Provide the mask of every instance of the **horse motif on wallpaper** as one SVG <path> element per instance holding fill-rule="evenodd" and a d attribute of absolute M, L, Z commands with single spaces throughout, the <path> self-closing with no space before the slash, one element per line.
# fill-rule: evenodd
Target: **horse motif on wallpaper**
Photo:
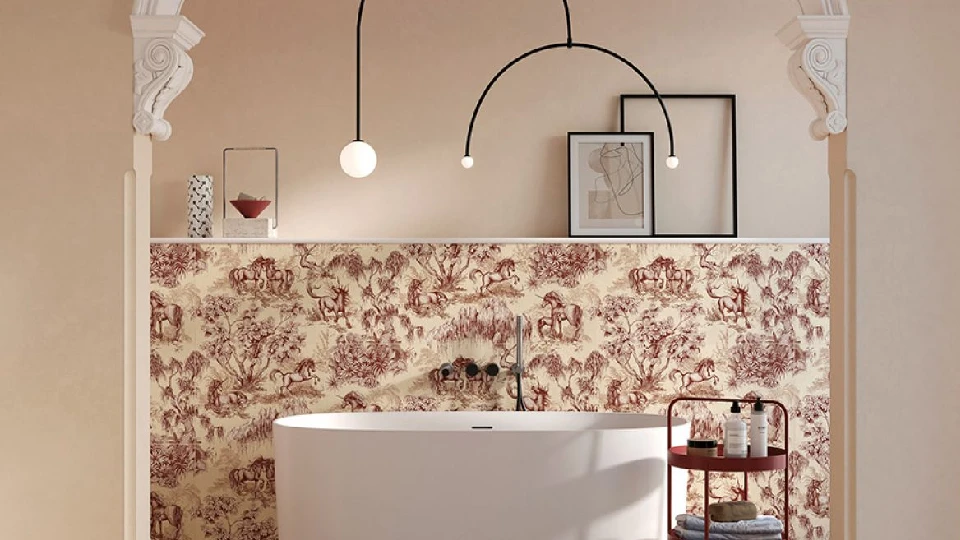
<path fill-rule="evenodd" d="M 289 393 L 294 384 L 309 382 L 315 382 L 315 373 L 317 368 L 315 362 L 311 359 L 305 359 L 299 363 L 294 371 L 289 373 L 285 373 L 279 369 L 274 369 L 271 373 L 271 378 L 276 379 L 279 383 L 277 389 L 278 394 Z"/>
<path fill-rule="evenodd" d="M 275 481 L 275 461 L 261 456 L 251 462 L 249 466 L 232 469 L 229 474 L 229 481 L 232 488 L 239 493 L 246 491 L 254 491 L 267 492 L 273 488 Z"/>
<path fill-rule="evenodd" d="M 707 286 L 706 291 L 708 296 L 716 300 L 721 322 L 726 322 L 728 316 L 733 316 L 733 324 L 738 324 L 741 318 L 743 318 L 747 328 L 751 327 L 747 312 L 749 292 L 739 282 L 734 286 L 730 287 L 731 293 L 727 295 L 716 294 L 717 287 Z"/>
<path fill-rule="evenodd" d="M 277 540 L 271 425 L 276 418 L 311 412 L 363 412 L 443 410 L 513 410 L 518 388 L 507 374 L 515 353 L 515 316 L 524 314 L 527 367 L 523 380 L 524 403 L 530 411 L 560 410 L 662 413 L 675 394 L 780 396 L 797 415 L 788 420 L 799 435 L 790 463 L 803 463 L 807 473 L 792 486 L 794 538 L 821 540 L 827 532 L 828 350 L 829 267 L 825 245 L 671 245 L 525 244 L 272 245 L 155 245 L 151 250 L 151 326 L 154 336 L 151 354 L 151 535 L 158 539 Z M 683 412 L 706 434 L 723 422 L 722 410 L 697 409 Z M 772 479 L 750 479 L 764 512 L 776 511 Z M 741 479 L 717 478 L 711 498 L 742 491 Z M 500 376 L 466 375 L 469 364 L 502 368 Z M 704 498 L 693 485 L 691 506 Z M 455 368 L 445 375 L 438 367 L 449 361 Z"/>
<path fill-rule="evenodd" d="M 169 538 L 180 539 L 183 523 L 183 511 L 181 507 L 175 504 L 166 504 L 161 496 L 155 492 L 151 492 L 150 497 L 150 532 L 151 538 L 166 538 L 165 533 L 165 523 L 167 528 L 173 529 L 173 534 Z"/>
<path fill-rule="evenodd" d="M 234 289 L 238 292 L 257 290 L 279 293 L 289 292 L 292 288 L 295 276 L 291 269 L 276 269 L 276 262 L 273 258 L 258 257 L 250 265 L 235 268 L 228 273 L 229 280 Z"/>
<path fill-rule="evenodd" d="M 332 318 L 334 324 L 338 324 L 342 318 L 348 328 L 352 327 L 347 311 L 350 298 L 349 290 L 338 282 L 336 285 L 331 286 L 331 295 L 317 295 L 314 288 L 308 285 L 306 291 L 308 296 L 315 299 L 320 320 L 326 322 Z"/>
<path fill-rule="evenodd" d="M 551 291 L 542 297 L 542 305 L 550 309 L 550 315 L 538 319 L 537 326 L 539 337 L 545 337 L 549 336 L 558 339 L 564 339 L 564 323 L 573 330 L 569 340 L 574 341 L 579 340 L 583 326 L 583 311 L 580 305 L 565 302 L 562 296 L 557 291 Z"/>
<path fill-rule="evenodd" d="M 677 293 L 684 292 L 689 292 L 693 285 L 694 279 L 693 270 L 678 268 L 673 258 L 660 256 L 647 266 L 632 269 L 628 276 L 631 284 L 636 292 L 640 293 L 647 290 L 656 289 Z"/>
<path fill-rule="evenodd" d="M 477 291 L 481 294 L 486 294 L 490 292 L 491 286 L 498 285 L 502 283 L 510 283 L 516 287 L 520 287 L 520 278 L 516 274 L 516 264 L 514 260 L 510 259 L 502 259 L 496 266 L 493 271 L 485 272 L 479 268 L 470 273 L 471 280 L 476 281 L 480 277 L 480 285 Z"/>
<path fill-rule="evenodd" d="M 424 283 L 422 279 L 413 279 L 410 283 L 407 294 L 407 307 L 419 311 L 432 307 L 441 307 L 448 301 L 448 297 L 443 291 L 435 290 L 428 292 L 424 292 Z"/>
<path fill-rule="evenodd" d="M 164 335 L 163 325 L 167 322 L 168 327 L 172 328 L 174 332 L 172 338 L 175 342 L 179 338 L 183 322 L 183 311 L 180 305 L 171 303 L 167 303 L 159 293 L 155 291 L 151 291 L 150 295 L 151 313 L 151 334 L 156 337 L 162 338 Z"/>
<path fill-rule="evenodd" d="M 678 394 L 690 393 L 694 390 L 693 385 L 700 383 L 711 383 L 718 386 L 720 380 L 716 373 L 716 368 L 714 360 L 710 358 L 706 358 L 701 361 L 692 372 L 685 372 L 679 369 L 674 370 L 670 375 L 671 380 L 677 380 L 678 384 L 676 390 Z"/>

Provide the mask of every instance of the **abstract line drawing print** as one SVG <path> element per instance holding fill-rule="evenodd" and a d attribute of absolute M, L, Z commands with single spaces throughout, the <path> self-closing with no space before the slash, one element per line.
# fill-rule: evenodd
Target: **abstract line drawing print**
<path fill-rule="evenodd" d="M 589 155 L 588 164 L 590 170 L 596 173 L 592 180 L 593 188 L 589 194 L 589 218 L 601 220 L 642 219 L 644 215 L 644 174 L 643 143 L 581 143 L 580 155 Z"/>

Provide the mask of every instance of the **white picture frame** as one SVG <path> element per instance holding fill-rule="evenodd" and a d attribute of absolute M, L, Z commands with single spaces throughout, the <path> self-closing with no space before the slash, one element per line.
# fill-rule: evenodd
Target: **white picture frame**
<path fill-rule="evenodd" d="M 640 237 L 653 236 L 655 232 L 654 181 L 654 134 L 650 132 L 612 132 L 598 133 L 570 132 L 568 138 L 569 234 L 571 238 Z"/>

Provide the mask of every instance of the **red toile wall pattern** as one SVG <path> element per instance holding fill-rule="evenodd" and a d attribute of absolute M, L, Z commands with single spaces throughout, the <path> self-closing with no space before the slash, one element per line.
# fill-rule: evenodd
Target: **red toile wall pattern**
<path fill-rule="evenodd" d="M 793 471 L 794 535 L 810 540 L 827 537 L 828 457 L 828 247 L 824 245 L 639 244 L 631 245 L 578 244 L 216 245 L 169 244 L 152 246 L 151 530 L 154 538 L 257 540 L 277 538 L 270 425 L 276 417 L 309 412 L 340 411 L 511 409 L 515 391 L 508 377 L 444 380 L 436 368 L 448 361 L 511 364 L 515 314 L 527 317 L 525 397 L 530 410 L 637 411 L 663 414 L 670 399 L 679 392 L 703 395 L 761 396 L 783 400 L 794 413 L 789 420 L 795 442 L 789 465 Z M 750 491 L 768 513 L 782 505 L 782 474 L 758 475 Z M 687 409 L 697 434 L 719 436 L 724 410 Z M 716 498 L 735 497 L 743 488 L 733 476 L 714 483 Z M 702 511 L 698 483 L 692 478 L 690 505 Z M 782 436 L 783 419 L 774 417 L 770 427 L 774 436 Z"/>

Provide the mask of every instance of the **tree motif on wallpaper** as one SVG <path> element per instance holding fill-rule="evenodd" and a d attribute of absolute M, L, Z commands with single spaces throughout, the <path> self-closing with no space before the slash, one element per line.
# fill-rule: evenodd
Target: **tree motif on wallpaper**
<path fill-rule="evenodd" d="M 540 244 L 531 248 L 529 258 L 529 284 L 536 287 L 545 284 L 554 284 L 569 288 L 576 287 L 585 276 L 602 273 L 606 268 L 608 260 L 612 255 L 609 249 L 597 244 Z"/>
<path fill-rule="evenodd" d="M 183 363 L 174 357 L 165 363 L 156 351 L 152 351 L 150 358 L 150 374 L 157 390 L 152 401 L 162 409 L 156 429 L 151 429 L 151 476 L 160 484 L 168 487 L 176 485 L 184 475 L 204 470 L 209 453 L 202 445 L 197 433 L 198 424 L 204 431 L 207 442 L 223 434 L 222 427 L 215 426 L 205 409 L 201 408 L 199 383 L 205 360 L 200 352 L 192 351 Z"/>
<path fill-rule="evenodd" d="M 659 307 L 647 307 L 638 297 L 623 295 L 605 296 L 596 314 L 602 318 L 604 340 L 601 345 L 606 356 L 616 362 L 644 393 L 663 391 L 671 368 L 690 364 L 695 354 L 699 353 L 704 337 L 694 322 L 703 309 L 697 303 L 678 306 L 675 315 L 667 314 Z"/>
<path fill-rule="evenodd" d="M 494 357 L 503 368 L 511 364 L 510 357 L 516 354 L 515 334 L 516 330 L 516 313 L 508 307 L 504 300 L 498 298 L 482 299 L 479 305 L 471 305 L 461 308 L 455 317 L 440 325 L 428 336 L 441 344 L 451 345 L 465 341 L 482 341 L 491 345 L 494 351 Z M 532 332 L 531 323 L 527 320 L 523 329 L 524 338 L 529 338 Z"/>
<path fill-rule="evenodd" d="M 171 288 L 179 285 L 181 279 L 190 274 L 196 274 L 207 270 L 207 263 L 213 251 L 195 244 L 153 244 L 150 248 L 151 265 L 151 280 L 165 287 Z"/>
<path fill-rule="evenodd" d="M 445 292 L 461 291 L 469 272 L 485 272 L 481 266 L 493 260 L 501 251 L 501 246 L 494 244 L 413 244 L 403 246 L 403 250 L 416 266 L 432 279 L 432 284 L 437 290 Z"/>
<path fill-rule="evenodd" d="M 407 369 L 407 360 L 410 353 L 401 347 L 401 342 L 390 332 L 379 334 L 373 334 L 371 339 L 365 339 L 360 335 L 351 333 L 340 337 L 332 354 L 331 365 L 333 373 L 330 383 L 332 388 L 337 388 L 343 385 L 356 384 L 375 389 L 386 375 L 399 375 Z"/>
<path fill-rule="evenodd" d="M 535 387 L 544 390 L 549 386 L 560 389 L 560 398 L 563 410 L 586 411 L 595 412 L 599 410 L 600 404 L 598 399 L 601 375 L 607 360 L 598 351 L 592 351 L 583 363 L 575 358 L 570 358 L 564 363 L 559 354 L 553 353 L 537 355 L 529 362 L 528 366 L 536 382 Z M 539 382 L 539 376 L 542 372 L 549 383 L 545 385 Z"/>
<path fill-rule="evenodd" d="M 305 339 L 295 320 L 303 311 L 298 304 L 294 304 L 282 307 L 279 317 L 262 315 L 263 309 L 255 305 L 244 306 L 236 297 L 223 295 L 210 295 L 202 300 L 196 314 L 201 321 L 205 340 L 200 347 L 203 353 L 217 364 L 238 390 L 249 392 L 263 389 L 271 368 L 296 358 Z"/>
<path fill-rule="evenodd" d="M 151 469 L 153 488 L 153 538 L 187 540 L 277 538 L 273 484 L 272 421 L 301 413 L 454 410 L 512 410 L 518 391 L 507 369 L 514 363 L 516 315 L 524 315 L 525 356 L 524 397 L 527 409 L 663 413 L 676 393 L 776 397 L 792 408 L 792 418 L 771 417 L 770 434 L 781 438 L 788 420 L 796 440 L 789 467 L 805 473 L 793 483 L 791 498 L 798 506 L 793 522 L 795 536 L 809 540 L 826 538 L 828 498 L 828 249 L 819 245 L 607 245 L 585 244 L 487 245 L 478 244 L 340 245 L 284 245 L 154 246 L 152 266 L 155 336 L 152 345 Z M 699 436 L 719 436 L 725 411 L 702 406 L 680 409 Z M 774 474 L 751 479 L 750 493 L 767 510 L 776 511 L 782 478 Z M 712 483 L 712 499 L 729 498 L 743 493 L 742 479 L 730 475 Z M 504 370 L 498 377 L 466 375 L 466 365 L 497 363 Z M 702 505 L 698 484 L 691 482 L 691 508 Z M 443 377 L 438 367 L 453 362 L 454 373 Z"/>
<path fill-rule="evenodd" d="M 263 518 L 257 508 L 245 507 L 242 499 L 234 496 L 206 496 L 198 512 L 202 522 L 203 537 L 218 540 L 279 540 L 275 518 Z"/>

